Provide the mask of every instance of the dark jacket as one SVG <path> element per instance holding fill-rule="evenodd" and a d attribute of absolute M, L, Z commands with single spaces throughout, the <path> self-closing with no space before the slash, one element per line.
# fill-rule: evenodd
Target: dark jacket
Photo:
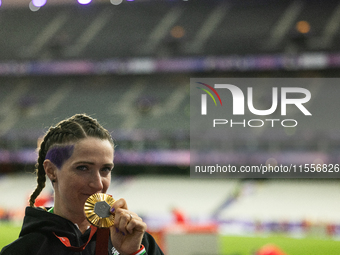
<path fill-rule="evenodd" d="M 63 244 L 55 235 L 55 234 L 60 237 L 66 237 L 69 239 L 71 246 L 80 247 L 88 241 L 91 229 L 88 229 L 83 235 L 76 225 L 70 221 L 64 218 L 39 208 L 26 207 L 25 216 L 21 232 L 18 239 L 12 243 L 6 246 L 1 250 L 0 255 L 72 255 L 95 255 L 96 233 L 92 238 L 83 251 L 79 252 L 72 251 Z M 163 253 L 160 249 L 151 235 L 145 232 L 142 242 L 148 255 L 163 255 Z M 109 240 L 108 254 L 111 255 L 113 250 L 111 242 Z"/>

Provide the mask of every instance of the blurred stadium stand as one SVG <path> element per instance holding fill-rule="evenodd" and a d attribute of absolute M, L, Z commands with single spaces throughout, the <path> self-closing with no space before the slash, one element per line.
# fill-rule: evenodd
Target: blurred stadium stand
<path fill-rule="evenodd" d="M 0 38 L 7 38 L 1 41 L 0 54 L 0 60 L 65 59 L 90 59 L 95 60 L 113 58 L 140 57 L 199 56 L 219 56 L 224 55 L 277 53 L 281 52 L 294 53 L 302 51 L 317 52 L 321 51 L 336 52 L 340 50 L 338 42 L 340 35 L 339 25 L 340 15 L 340 8 L 339 1 L 333 0 L 322 1 L 318 0 L 299 1 L 295 0 L 284 1 L 278 0 L 243 1 L 201 0 L 193 1 L 144 1 L 124 2 L 117 6 L 113 6 L 109 1 L 83 6 L 78 4 L 70 5 L 46 5 L 36 12 L 30 11 L 26 5 L 20 8 L 1 8 L 1 25 Z"/>
<path fill-rule="evenodd" d="M 1 6 L 0 31 L 0 92 L 0 161 L 4 164 L 34 164 L 37 140 L 49 126 L 64 118 L 79 112 L 85 112 L 96 118 L 110 130 L 117 141 L 118 165 L 154 165 L 156 169 L 141 170 L 137 172 L 150 171 L 155 174 L 158 166 L 176 166 L 176 173 L 189 173 L 181 167 L 189 165 L 189 78 L 194 77 L 311 77 L 336 77 L 340 62 L 338 41 L 340 37 L 340 1 L 305 1 L 282 1 L 278 0 L 244 1 L 201 0 L 189 1 L 126 1 L 115 6 L 106 1 L 97 1 L 85 6 L 77 4 L 47 4 L 34 12 L 29 10 L 28 6 Z M 309 127 L 301 123 L 304 131 L 298 130 L 287 138 L 287 134 L 267 131 L 263 134 L 249 132 L 248 136 L 235 134 L 225 139 L 232 154 L 246 150 L 261 151 L 271 150 L 297 152 L 303 151 L 333 153 L 339 150 L 339 138 L 336 119 L 331 119 L 317 126 Z M 327 107 L 320 107 L 310 102 L 309 108 L 323 117 Z M 328 101 L 337 102 L 335 91 L 324 91 L 322 96 Z M 313 93 L 320 91 L 320 87 L 315 87 Z"/>

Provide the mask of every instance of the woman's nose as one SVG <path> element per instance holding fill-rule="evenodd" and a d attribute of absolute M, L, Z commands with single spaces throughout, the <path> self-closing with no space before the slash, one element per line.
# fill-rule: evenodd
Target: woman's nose
<path fill-rule="evenodd" d="M 103 186 L 102 177 L 99 172 L 95 172 L 92 176 L 91 174 L 91 180 L 90 178 L 89 182 L 90 180 L 89 185 L 92 189 L 94 189 L 95 192 L 99 192 L 103 190 Z"/>

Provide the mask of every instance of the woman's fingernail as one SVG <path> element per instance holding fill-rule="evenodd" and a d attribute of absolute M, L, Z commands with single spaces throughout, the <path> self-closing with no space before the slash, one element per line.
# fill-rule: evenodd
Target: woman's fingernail
<path fill-rule="evenodd" d="M 111 213 L 114 213 L 115 209 L 115 208 L 112 207 L 110 210 Z"/>
<path fill-rule="evenodd" d="M 125 235 L 125 233 L 123 232 L 121 232 L 124 237 Z"/>
<path fill-rule="evenodd" d="M 120 232 L 119 231 L 119 230 L 116 226 L 116 233 Z"/>

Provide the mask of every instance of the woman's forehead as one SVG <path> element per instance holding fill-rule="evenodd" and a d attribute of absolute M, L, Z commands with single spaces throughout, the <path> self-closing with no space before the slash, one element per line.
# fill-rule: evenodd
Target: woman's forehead
<path fill-rule="evenodd" d="M 112 151 L 113 150 L 113 146 L 110 142 L 110 141 L 106 139 L 102 139 L 93 137 L 89 137 L 81 139 L 74 144 L 75 146 L 75 150 L 92 149 L 94 148 L 104 150 L 108 150 Z"/>
<path fill-rule="evenodd" d="M 95 139 L 88 138 L 90 139 L 83 139 L 76 143 L 74 147 L 74 151 L 72 156 L 76 157 L 79 156 L 89 156 L 100 157 L 104 156 L 105 157 L 113 157 L 114 149 L 112 145 L 108 140 L 102 140 L 97 138 Z"/>

